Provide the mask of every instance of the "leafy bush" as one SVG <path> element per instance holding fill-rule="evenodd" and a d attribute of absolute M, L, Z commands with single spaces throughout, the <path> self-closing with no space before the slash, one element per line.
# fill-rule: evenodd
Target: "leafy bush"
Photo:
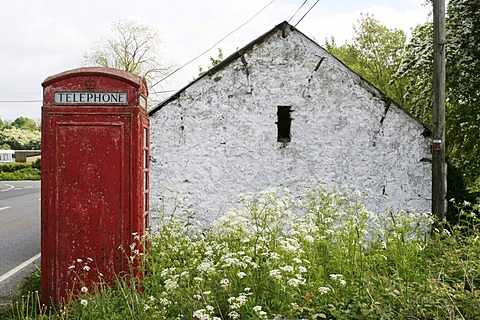
<path fill-rule="evenodd" d="M 39 167 L 39 162 L 35 161 L 33 164 L 23 163 L 12 163 L 0 164 L 0 181 L 10 181 L 31 180 L 41 180 L 41 172 Z"/>
<path fill-rule="evenodd" d="M 6 163 L 0 164 L 0 172 L 3 173 L 10 172 L 14 172 L 22 169 L 31 167 L 31 165 L 27 163 L 17 162 L 14 162 L 10 163 Z"/>
<path fill-rule="evenodd" d="M 41 169 L 41 158 L 37 158 L 34 162 L 31 163 L 31 167 L 39 170 Z"/>
<path fill-rule="evenodd" d="M 237 209 L 228 213 L 207 229 L 198 226 L 191 215 L 181 216 L 164 214 L 159 221 L 159 230 L 146 237 L 151 247 L 147 256 L 148 277 L 143 281 L 143 290 L 137 290 L 138 284 L 132 280 L 119 280 L 114 288 L 82 293 L 62 309 L 51 312 L 30 298 L 28 303 L 13 305 L 12 317 L 23 320 L 25 314 L 33 309 L 38 311 L 37 319 L 285 319 L 480 319 L 480 236 L 476 211 L 461 211 L 462 218 L 470 223 L 443 229 L 429 230 L 432 221 L 430 215 L 405 212 L 376 214 L 367 211 L 361 204 L 361 195 L 337 191 L 330 193 L 321 186 L 308 190 L 301 202 L 284 191 L 267 190 L 259 195 L 246 195 Z"/>

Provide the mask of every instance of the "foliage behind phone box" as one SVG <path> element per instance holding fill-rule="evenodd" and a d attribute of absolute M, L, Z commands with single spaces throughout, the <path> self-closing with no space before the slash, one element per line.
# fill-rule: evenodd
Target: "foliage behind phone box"
<path fill-rule="evenodd" d="M 31 180 L 40 180 L 41 176 L 40 172 L 40 168 L 41 160 L 37 159 L 34 163 L 20 163 L 20 162 L 0 164 L 0 181 L 8 181 Z"/>

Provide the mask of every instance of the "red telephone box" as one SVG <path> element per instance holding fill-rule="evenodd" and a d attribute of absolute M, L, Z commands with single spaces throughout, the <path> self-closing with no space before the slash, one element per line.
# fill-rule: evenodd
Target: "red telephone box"
<path fill-rule="evenodd" d="M 41 244 L 42 254 L 41 261 L 42 303 L 47 304 L 52 302 L 61 304 L 64 299 L 76 295 L 82 286 L 92 289 L 95 283 L 111 284 L 117 276 L 130 275 L 132 260 L 135 264 L 142 263 L 137 258 L 144 250 L 138 240 L 149 226 L 149 204 L 148 200 L 149 184 L 149 124 L 146 101 L 148 93 L 145 80 L 138 76 L 116 69 L 92 67 L 67 71 L 47 78 L 42 84 L 44 88 L 44 101 L 42 112 Z"/>

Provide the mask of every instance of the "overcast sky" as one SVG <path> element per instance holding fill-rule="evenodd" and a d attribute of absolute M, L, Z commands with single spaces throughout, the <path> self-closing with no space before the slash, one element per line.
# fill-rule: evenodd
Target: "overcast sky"
<path fill-rule="evenodd" d="M 217 57 L 217 47 L 223 48 L 225 57 L 247 44 L 283 21 L 288 21 L 305 0 L 137 0 L 90 0 L 76 1 L 54 0 L 20 0 L 2 2 L 0 13 L 0 71 L 0 119 L 10 121 L 22 115 L 37 120 L 41 119 L 42 81 L 47 77 L 71 69 L 83 66 L 83 55 L 104 35 L 108 33 L 112 22 L 125 18 L 143 23 L 157 29 L 162 39 L 162 55 L 166 62 L 177 67 L 182 65 L 214 45 L 219 40 L 257 14 L 261 9 L 270 4 L 250 22 L 227 38 L 206 54 L 178 72 L 163 83 L 163 90 L 179 90 L 198 75 L 198 66 L 208 66 L 210 56 Z M 400 28 L 408 32 L 416 25 L 430 20 L 430 8 L 424 6 L 424 0 L 319 0 L 318 4 L 309 12 L 297 26 L 300 31 L 321 44 L 333 35 L 339 44 L 353 36 L 352 26 L 359 18 L 361 13 L 371 13 L 382 23 L 391 28 Z M 294 25 L 317 0 L 310 0 L 299 14 L 289 22 Z"/>

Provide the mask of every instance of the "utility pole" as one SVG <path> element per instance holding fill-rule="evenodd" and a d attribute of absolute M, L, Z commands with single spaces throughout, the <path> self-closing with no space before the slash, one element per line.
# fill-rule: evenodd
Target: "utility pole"
<path fill-rule="evenodd" d="M 445 212 L 446 190 L 445 185 L 446 181 L 445 158 L 445 66 L 446 62 L 445 53 L 446 48 L 445 29 L 445 0 L 433 0 L 434 38 L 434 42 L 433 51 L 434 55 L 433 82 L 433 131 L 432 178 L 432 212 L 441 223 L 445 218 Z"/>

